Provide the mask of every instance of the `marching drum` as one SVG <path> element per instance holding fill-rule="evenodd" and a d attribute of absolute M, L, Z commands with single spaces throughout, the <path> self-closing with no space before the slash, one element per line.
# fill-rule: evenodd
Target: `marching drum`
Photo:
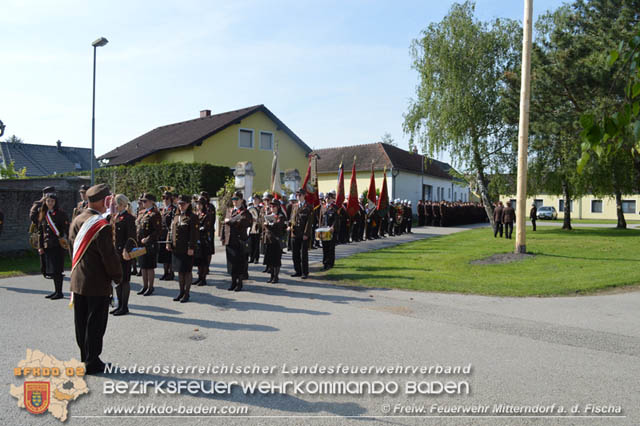
<path fill-rule="evenodd" d="M 316 229 L 316 238 L 322 241 L 329 241 L 333 239 L 333 232 L 330 227 L 321 227 Z"/>

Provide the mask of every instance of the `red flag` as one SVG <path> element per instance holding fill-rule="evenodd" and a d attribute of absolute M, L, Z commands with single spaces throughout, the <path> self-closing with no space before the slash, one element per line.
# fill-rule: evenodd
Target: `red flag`
<path fill-rule="evenodd" d="M 336 198 L 336 204 L 338 208 L 338 209 L 343 208 L 344 200 L 345 200 L 344 179 L 344 171 L 342 162 L 341 161 L 339 168 L 338 182 Z"/>
<path fill-rule="evenodd" d="M 354 159 L 350 184 L 350 191 L 347 202 L 347 212 L 351 218 L 352 217 L 359 212 L 359 208 L 358 192 L 357 187 L 356 172 L 355 157 Z"/>
<path fill-rule="evenodd" d="M 370 202 L 374 207 L 376 204 L 376 195 L 375 178 L 373 165 L 372 161 L 371 168 L 371 175 L 369 187 L 367 197 Z"/>
<path fill-rule="evenodd" d="M 382 187 L 378 200 L 377 209 L 381 214 L 385 214 L 389 204 L 387 185 L 386 174 L 386 168 L 385 166 L 384 171 Z"/>
<path fill-rule="evenodd" d="M 306 190 L 305 201 L 313 207 L 319 206 L 319 198 L 317 190 L 317 177 L 315 163 L 315 156 L 310 156 L 308 168 L 302 187 Z"/>

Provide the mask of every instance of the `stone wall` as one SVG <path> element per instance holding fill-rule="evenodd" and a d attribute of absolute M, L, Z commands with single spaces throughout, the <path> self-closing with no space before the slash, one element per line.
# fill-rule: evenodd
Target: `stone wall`
<path fill-rule="evenodd" d="M 82 184 L 90 185 L 89 177 L 66 177 L 61 178 L 47 178 L 12 180 L 0 180 L 0 209 L 4 214 L 4 225 L 0 239 L 0 254 L 13 251 L 30 249 L 28 229 L 30 225 L 29 212 L 34 201 L 39 200 L 42 196 L 42 188 L 49 186 L 55 186 L 59 199 L 59 205 L 68 215 L 70 219 L 73 209 L 80 200 L 78 190 Z"/>

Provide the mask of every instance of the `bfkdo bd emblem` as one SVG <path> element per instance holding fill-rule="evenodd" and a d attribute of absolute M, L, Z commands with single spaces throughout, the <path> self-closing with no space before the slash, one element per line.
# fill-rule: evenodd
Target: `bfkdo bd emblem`
<path fill-rule="evenodd" d="M 46 412 L 50 401 L 50 382 L 30 382 L 24 381 L 24 401 L 25 407 L 30 413 L 39 414 Z"/>

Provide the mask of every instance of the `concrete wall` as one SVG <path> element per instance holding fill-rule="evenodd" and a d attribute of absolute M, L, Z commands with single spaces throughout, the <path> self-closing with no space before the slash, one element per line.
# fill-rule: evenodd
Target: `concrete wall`
<path fill-rule="evenodd" d="M 5 252 L 30 249 L 28 232 L 30 223 L 29 216 L 29 211 L 34 201 L 39 200 L 42 196 L 42 188 L 49 186 L 55 186 L 61 208 L 71 217 L 74 206 L 81 200 L 78 191 L 81 184 L 90 184 L 90 179 L 82 177 L 69 177 L 65 178 L 27 179 L 21 180 L 0 180 L 0 208 L 3 212 L 5 217 L 3 230 L 0 236 L 0 256 Z"/>

